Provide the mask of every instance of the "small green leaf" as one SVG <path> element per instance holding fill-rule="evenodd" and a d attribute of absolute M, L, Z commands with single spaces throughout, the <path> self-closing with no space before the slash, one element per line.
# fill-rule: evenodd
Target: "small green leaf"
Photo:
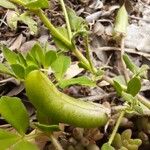
<path fill-rule="evenodd" d="M 135 100 L 135 99 L 132 95 L 127 93 L 123 91 L 122 91 L 121 95 L 124 100 L 132 104 Z"/>
<path fill-rule="evenodd" d="M 132 96 L 136 96 L 140 90 L 141 88 L 141 82 L 139 78 L 137 77 L 132 78 L 128 83 L 127 88 L 127 93 L 131 94 Z"/>
<path fill-rule="evenodd" d="M 70 23 L 71 27 L 71 28 L 74 32 L 85 31 L 86 33 L 87 26 L 88 28 L 86 21 L 81 17 L 77 16 L 74 10 L 68 7 L 67 6 L 67 10 Z"/>
<path fill-rule="evenodd" d="M 132 133 L 131 129 L 125 129 L 127 130 L 123 131 L 121 135 L 122 141 L 124 140 L 128 140 L 131 139 Z"/>
<path fill-rule="evenodd" d="M 68 51 L 69 50 L 67 46 L 65 45 L 63 44 L 65 43 L 63 43 L 58 39 L 55 37 L 53 37 L 53 39 L 58 49 L 60 49 L 62 51 Z M 69 40 L 68 33 L 67 29 L 64 27 L 58 27 L 57 29 L 59 33 L 61 33 L 64 37 L 65 38 Z"/>
<path fill-rule="evenodd" d="M 60 81 L 59 85 L 61 88 L 65 88 L 71 85 L 77 84 L 87 86 L 92 86 L 92 87 L 96 86 L 96 83 L 88 78 L 89 77 L 84 76 L 82 77 L 74 78 L 66 80 L 61 80 L 61 83 Z"/>
<path fill-rule="evenodd" d="M 138 73 L 140 68 L 136 66 L 133 62 L 126 53 L 125 55 L 124 53 L 123 58 L 125 63 L 127 67 L 132 73 L 137 74 Z"/>
<path fill-rule="evenodd" d="M 71 61 L 70 57 L 62 55 L 59 55 L 57 59 L 51 64 L 51 66 L 54 71 L 55 76 L 58 81 L 60 81 L 64 76 L 64 75 L 69 67 L 71 63 Z"/>
<path fill-rule="evenodd" d="M 121 86 L 126 86 L 126 82 L 125 79 L 123 75 L 120 75 L 116 76 L 112 79 L 118 82 Z"/>
<path fill-rule="evenodd" d="M 124 5 L 122 5 L 118 11 L 115 21 L 115 23 L 114 30 L 115 34 L 121 34 L 119 33 L 123 34 L 126 34 L 127 33 L 128 19 L 128 14 Z"/>
<path fill-rule="evenodd" d="M 18 60 L 19 64 L 20 64 L 25 67 L 27 66 L 26 60 L 25 60 L 24 56 L 20 53 L 18 53 Z"/>
<path fill-rule="evenodd" d="M 13 134 L 10 132 L 6 131 L 2 129 L 0 129 L 0 150 L 7 150 L 8 149 L 13 145 L 17 143 L 17 141 L 19 141 L 21 137 L 15 134 Z"/>
<path fill-rule="evenodd" d="M 82 68 L 88 70 L 90 69 L 89 66 L 88 66 L 85 64 L 81 62 L 78 63 L 79 68 Z"/>
<path fill-rule="evenodd" d="M 5 96 L 1 97 L 0 102 L 0 114 L 5 118 L 7 122 L 11 124 L 20 134 L 24 134 L 26 131 L 29 125 L 29 117 L 25 107 L 19 98 L 14 97 L 10 97 Z"/>
<path fill-rule="evenodd" d="M 142 115 L 144 114 L 143 111 L 142 107 L 138 105 L 135 105 L 134 107 L 133 105 L 133 109 L 137 112 Z"/>
<path fill-rule="evenodd" d="M 118 149 L 122 146 L 122 142 L 121 135 L 118 133 L 117 132 L 113 140 L 112 145 L 116 148 Z"/>
<path fill-rule="evenodd" d="M 9 66 L 5 66 L 3 63 L 0 63 L 0 73 L 9 74 L 7 75 L 15 76 L 13 72 L 7 67 Z"/>
<path fill-rule="evenodd" d="M 43 65 L 45 60 L 44 59 L 44 55 L 42 47 L 38 44 L 38 43 L 34 45 L 30 51 L 31 56 L 35 59 L 33 60 L 37 60 L 36 61 L 39 65 Z"/>
<path fill-rule="evenodd" d="M 115 150 L 114 147 L 112 147 L 109 143 L 105 143 L 105 145 L 104 143 L 101 149 L 102 150 Z"/>
<path fill-rule="evenodd" d="M 50 67 L 53 62 L 57 59 L 57 53 L 54 51 L 47 51 L 45 55 L 45 65 L 43 66 L 48 67 Z"/>
<path fill-rule="evenodd" d="M 60 131 L 60 129 L 58 125 L 48 125 L 39 123 L 35 123 L 35 126 L 41 130 L 41 131 L 46 132 Z"/>
<path fill-rule="evenodd" d="M 27 52 L 26 61 L 28 66 L 33 65 L 38 66 L 38 62 L 34 59 L 36 58 L 33 58 L 32 54 L 29 52 L 28 54 Z"/>
<path fill-rule="evenodd" d="M 31 16 L 27 15 L 29 14 L 25 12 L 26 13 L 21 14 L 18 19 L 20 21 L 21 21 L 29 27 L 30 32 L 32 35 L 37 33 L 38 29 L 37 26 L 37 22 L 32 19 Z M 43 3 L 43 0 L 42 1 Z"/>
<path fill-rule="evenodd" d="M 0 0 L 0 6 L 1 6 L 8 9 L 17 9 L 16 5 L 15 5 L 9 1 L 7 0 Z"/>
<path fill-rule="evenodd" d="M 18 78 L 23 79 L 25 78 L 25 71 L 24 67 L 19 64 L 12 64 L 11 67 L 13 71 Z"/>
<path fill-rule="evenodd" d="M 25 75 L 27 76 L 30 72 L 34 70 L 38 70 L 39 68 L 35 65 L 31 65 L 25 68 Z"/>
<path fill-rule="evenodd" d="M 17 26 L 19 15 L 16 11 L 9 11 L 9 13 L 7 19 L 7 23 L 9 27 L 13 30 L 16 30 L 17 28 Z"/>
<path fill-rule="evenodd" d="M 114 84 L 113 85 L 118 95 L 121 96 L 121 94 L 123 90 L 123 89 L 121 85 L 118 81 L 114 80 Z"/>
<path fill-rule="evenodd" d="M 11 150 L 39 150 L 39 148 L 34 144 L 32 144 L 32 143 L 25 140 L 21 140 L 21 141 L 15 144 Z"/>
<path fill-rule="evenodd" d="M 5 47 L 3 47 L 3 53 L 5 58 L 8 62 L 9 64 L 13 64 L 17 63 L 17 59 L 18 57 L 16 53 Z"/>
<path fill-rule="evenodd" d="M 147 78 L 147 71 L 149 68 L 149 66 L 147 65 L 142 65 L 139 70 L 137 74 L 135 75 L 138 76 L 142 77 Z"/>
<path fill-rule="evenodd" d="M 36 9 L 43 8 L 41 9 L 45 8 L 48 8 L 49 6 L 48 0 L 41 0 L 43 1 L 39 0 L 27 0 L 27 2 L 25 6 L 28 8 L 32 9 Z"/>

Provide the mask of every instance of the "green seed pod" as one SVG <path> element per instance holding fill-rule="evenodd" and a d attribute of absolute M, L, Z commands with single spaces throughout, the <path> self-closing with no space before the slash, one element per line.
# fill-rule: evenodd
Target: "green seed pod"
<path fill-rule="evenodd" d="M 83 134 L 84 130 L 83 128 L 74 128 L 73 131 L 73 137 L 77 140 L 81 140 L 83 138 Z"/>
<path fill-rule="evenodd" d="M 88 128 L 104 126 L 106 123 L 108 119 L 108 117 L 107 113 L 108 109 L 104 108 L 104 106 L 100 105 L 95 105 L 94 103 L 90 103 L 79 100 L 71 97 L 63 93 L 59 92 L 53 83 L 49 80 L 47 76 L 40 71 L 36 70 L 30 72 L 26 78 L 25 81 L 25 85 L 26 93 L 29 99 L 35 107 L 38 110 L 42 112 L 54 120 L 55 120 L 61 123 L 65 123 L 73 125 L 79 127 Z"/>
<path fill-rule="evenodd" d="M 77 142 L 72 136 L 70 139 L 69 137 L 69 141 L 68 139 L 69 143 L 71 143 L 72 145 L 76 145 L 77 143 Z"/>
<path fill-rule="evenodd" d="M 82 144 L 78 144 L 75 146 L 75 150 L 85 150 L 84 146 L 80 145 Z"/>
<path fill-rule="evenodd" d="M 95 144 L 90 144 L 87 146 L 87 150 L 100 150 L 100 148 Z"/>
<path fill-rule="evenodd" d="M 75 150 L 75 148 L 71 145 L 70 144 L 67 148 L 67 150 Z"/>
<path fill-rule="evenodd" d="M 138 150 L 138 146 L 137 145 L 133 145 L 129 144 L 125 147 L 129 150 Z"/>
<path fill-rule="evenodd" d="M 128 147 L 126 146 L 129 145 L 128 140 L 122 140 L 122 144 L 124 147 Z"/>
<path fill-rule="evenodd" d="M 122 131 L 121 138 L 123 140 L 127 140 L 131 139 L 132 131 L 129 129 L 125 130 L 123 133 Z"/>
<path fill-rule="evenodd" d="M 118 133 L 117 133 L 114 138 L 112 145 L 116 148 L 121 148 L 122 144 L 122 142 L 121 135 Z"/>
<path fill-rule="evenodd" d="M 83 137 L 80 142 L 82 146 L 83 145 L 85 147 L 89 145 L 89 140 L 87 138 Z"/>
<path fill-rule="evenodd" d="M 127 148 L 123 147 L 122 147 L 118 150 L 129 150 Z"/>
<path fill-rule="evenodd" d="M 129 142 L 132 146 L 133 143 L 133 145 L 137 145 L 139 147 L 142 143 L 143 142 L 139 139 L 129 139 L 128 143 Z"/>
<path fill-rule="evenodd" d="M 141 131 L 138 135 L 138 136 L 142 141 L 143 145 L 144 143 L 145 145 L 150 144 L 150 141 L 148 135 Z"/>

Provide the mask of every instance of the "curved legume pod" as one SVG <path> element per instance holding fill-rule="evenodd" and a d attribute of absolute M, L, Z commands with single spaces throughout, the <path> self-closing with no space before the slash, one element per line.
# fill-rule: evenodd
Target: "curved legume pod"
<path fill-rule="evenodd" d="M 97 127 L 105 125 L 108 119 L 108 114 L 107 116 L 106 109 L 102 105 L 98 105 L 93 103 L 85 102 L 71 97 L 65 94 L 60 92 L 55 86 L 48 78 L 45 74 L 40 71 L 36 70 L 31 72 L 30 72 L 25 80 L 25 87 L 27 95 L 29 99 L 36 109 L 39 110 L 51 118 L 61 123 L 65 123 L 79 127 L 88 128 Z"/>

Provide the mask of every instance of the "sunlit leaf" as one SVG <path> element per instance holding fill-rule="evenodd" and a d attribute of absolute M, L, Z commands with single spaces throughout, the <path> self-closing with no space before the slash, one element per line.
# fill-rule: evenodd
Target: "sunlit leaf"
<path fill-rule="evenodd" d="M 127 54 L 124 54 L 123 57 L 125 63 L 128 69 L 135 74 L 138 73 L 139 70 L 139 66 L 138 68 L 129 57 Z"/>
<path fill-rule="evenodd" d="M 25 68 L 25 75 L 27 76 L 30 72 L 34 70 L 38 70 L 39 68 L 35 65 L 29 65 L 29 66 Z"/>
<path fill-rule="evenodd" d="M 10 68 L 2 63 L 0 63 L 0 73 L 9 74 L 7 75 L 15 76 L 13 72 L 9 69 Z"/>
<path fill-rule="evenodd" d="M 17 26 L 19 15 L 16 11 L 8 11 L 7 18 L 6 17 L 7 21 L 7 25 L 13 30 L 16 30 L 17 28 Z"/>
<path fill-rule="evenodd" d="M 25 67 L 27 66 L 26 60 L 24 56 L 20 53 L 18 53 L 18 60 L 19 64 L 20 64 Z"/>
<path fill-rule="evenodd" d="M 18 57 L 16 53 L 5 47 L 3 47 L 3 53 L 5 58 L 8 62 L 9 64 L 13 64 L 17 63 L 18 58 L 17 60 Z"/>
<path fill-rule="evenodd" d="M 15 5 L 11 2 L 7 0 L 0 0 L 0 6 L 1 6 L 8 9 L 17 9 L 16 5 Z"/>
<path fill-rule="evenodd" d="M 25 133 L 29 125 L 29 117 L 27 111 L 25 107 L 19 98 L 14 97 L 10 97 L 4 96 L 2 98 L 1 96 L 0 103 L 0 113 L 5 120 L 9 123 L 21 134 Z"/>
<path fill-rule="evenodd" d="M 12 145 L 14 145 L 19 141 L 21 137 L 17 135 L 10 132 L 6 131 L 2 129 L 0 129 L 0 150 L 5 150 L 9 149 Z"/>
<path fill-rule="evenodd" d="M 27 1 L 25 5 L 27 8 L 35 9 L 42 8 L 48 8 L 49 6 L 48 0 L 25 0 Z"/>
<path fill-rule="evenodd" d="M 38 43 L 34 45 L 30 51 L 30 53 L 34 60 L 36 60 L 36 61 L 39 65 L 39 66 L 43 65 L 45 60 L 44 59 L 44 53 L 42 48 Z"/>
<path fill-rule="evenodd" d="M 72 9 L 68 7 L 67 6 L 67 10 L 70 23 L 71 27 L 74 32 L 83 31 L 84 30 L 85 32 L 87 28 L 87 24 L 85 20 L 81 17 L 77 16 L 75 11 Z"/>
<path fill-rule="evenodd" d="M 21 79 L 24 79 L 25 77 L 25 68 L 19 64 L 12 64 L 11 67 L 15 75 Z"/>
<path fill-rule="evenodd" d="M 122 5 L 119 9 L 117 13 L 116 19 L 115 20 L 114 31 L 116 34 L 121 33 L 122 34 L 126 34 L 127 33 L 128 19 L 128 14 L 124 5 Z"/>
<path fill-rule="evenodd" d="M 142 107 L 137 105 L 136 104 L 133 108 L 135 111 L 142 115 L 144 114 L 143 111 Z"/>
<path fill-rule="evenodd" d="M 28 26 L 31 34 L 36 34 L 38 29 L 37 26 L 37 22 L 32 19 L 31 16 L 27 15 L 29 14 L 25 12 L 26 13 L 21 14 L 19 17 L 19 21 L 21 21 Z M 42 0 L 42 2 L 43 2 L 43 1 Z"/>
<path fill-rule="evenodd" d="M 141 82 L 139 78 L 137 77 L 132 78 L 128 83 L 127 88 L 127 93 L 131 94 L 132 96 L 136 96 L 136 93 L 137 95 L 141 88 Z"/>
<path fill-rule="evenodd" d="M 57 58 L 57 53 L 54 51 L 47 51 L 45 54 L 45 67 L 50 67 L 50 66 Z"/>
<path fill-rule="evenodd" d="M 11 150 L 39 150 L 39 148 L 34 144 L 25 140 L 21 140 L 21 141 L 15 144 Z"/>
<path fill-rule="evenodd" d="M 52 69 L 53 69 L 56 79 L 59 81 L 63 78 L 65 74 L 71 63 L 71 61 L 70 57 L 62 55 L 59 55 L 57 59 L 51 64 Z"/>
<path fill-rule="evenodd" d="M 122 98 L 126 101 L 131 104 L 135 101 L 135 99 L 132 95 L 127 93 L 123 91 L 121 94 Z"/>
<path fill-rule="evenodd" d="M 69 50 L 67 46 L 65 45 L 63 44 L 65 43 L 63 43 L 58 39 L 55 37 L 53 37 L 55 43 L 58 49 L 60 49 L 62 51 L 68 51 Z M 58 33 L 61 33 L 64 37 L 65 38 L 69 40 L 68 33 L 67 29 L 64 27 L 60 27 L 56 29 L 60 32 Z"/>

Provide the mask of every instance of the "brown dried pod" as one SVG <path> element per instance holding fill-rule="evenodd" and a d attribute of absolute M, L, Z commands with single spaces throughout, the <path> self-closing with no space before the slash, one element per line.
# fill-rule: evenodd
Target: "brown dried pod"
<path fill-rule="evenodd" d="M 83 137 L 84 129 L 82 128 L 74 128 L 73 131 L 73 137 L 77 140 L 81 140 Z"/>
<path fill-rule="evenodd" d="M 91 144 L 87 146 L 87 150 L 100 150 L 100 148 L 95 144 Z"/>

